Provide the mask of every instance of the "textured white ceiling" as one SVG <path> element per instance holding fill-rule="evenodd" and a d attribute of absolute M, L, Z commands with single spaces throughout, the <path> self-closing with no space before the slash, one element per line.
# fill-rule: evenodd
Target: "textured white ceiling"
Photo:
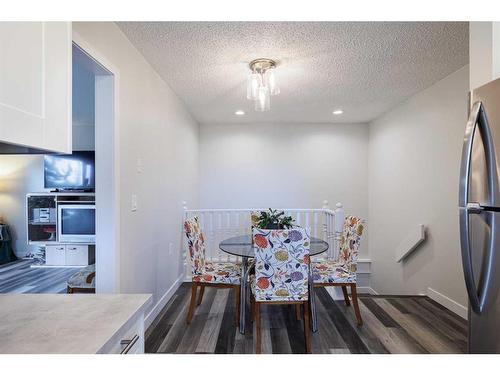
<path fill-rule="evenodd" d="M 125 34 L 179 96 L 200 123 L 271 122 L 304 122 L 313 123 L 336 122 L 368 122 L 402 101 L 448 75 L 468 63 L 468 24 L 463 22 L 452 23 L 448 22 L 266 22 L 126 22 L 118 24 Z M 248 62 L 258 57 L 268 57 L 280 61 L 276 73 L 282 94 L 271 97 L 271 111 L 262 113 L 255 112 L 251 101 L 246 100 L 246 79 L 248 72 Z M 331 111 L 338 108 L 344 109 L 344 115 L 334 116 Z M 234 112 L 239 109 L 245 110 L 246 116 L 235 116 Z"/>

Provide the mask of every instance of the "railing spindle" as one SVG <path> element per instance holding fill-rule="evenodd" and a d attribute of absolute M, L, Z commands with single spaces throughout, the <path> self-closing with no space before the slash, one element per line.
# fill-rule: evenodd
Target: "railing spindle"
<path fill-rule="evenodd" d="M 208 256 L 209 260 L 212 256 L 213 252 L 213 246 L 214 248 L 216 242 L 215 233 L 216 232 L 214 226 L 214 214 L 213 212 L 209 212 L 207 220 L 208 221 L 209 233 L 208 232 L 209 238 L 209 249 Z"/>
<path fill-rule="evenodd" d="M 318 237 L 318 213 L 319 212 L 315 211 L 313 213 L 313 227 L 312 232 L 314 237 Z"/>
<path fill-rule="evenodd" d="M 234 214 L 233 216 L 232 212 L 228 212 L 227 215 L 227 223 L 228 233 L 228 237 L 232 237 L 234 235 L 233 226 L 234 225 L 233 220 Z M 226 261 L 230 261 L 230 255 L 226 253 L 224 254 L 226 257 Z"/>

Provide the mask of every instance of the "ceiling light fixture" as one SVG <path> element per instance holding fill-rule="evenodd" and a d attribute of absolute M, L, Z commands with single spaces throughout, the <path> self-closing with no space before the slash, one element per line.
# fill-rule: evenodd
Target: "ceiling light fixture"
<path fill-rule="evenodd" d="M 333 113 L 334 115 L 338 115 L 343 114 L 343 110 L 339 110 L 341 109 L 337 110 L 334 110 Z"/>
<path fill-rule="evenodd" d="M 237 110 L 235 113 L 235 115 L 241 116 L 245 115 L 245 112 L 242 110 Z"/>
<path fill-rule="evenodd" d="M 251 71 L 248 77 L 247 90 L 247 99 L 254 101 L 256 111 L 261 111 L 261 112 L 270 110 L 270 95 L 278 95 L 280 91 L 277 85 L 274 71 L 277 65 L 276 61 L 265 58 L 260 58 L 254 60 L 249 63 L 249 67 Z"/>

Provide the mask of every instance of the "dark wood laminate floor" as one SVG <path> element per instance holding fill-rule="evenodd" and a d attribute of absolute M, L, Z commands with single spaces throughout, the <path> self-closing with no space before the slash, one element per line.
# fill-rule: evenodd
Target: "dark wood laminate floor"
<path fill-rule="evenodd" d="M 327 288 L 317 288 L 317 303 L 319 331 L 312 335 L 312 343 L 313 353 L 464 353 L 466 349 L 466 321 L 430 299 L 426 297 L 360 296 L 360 306 L 364 324 L 361 328 L 356 325 L 353 308 L 345 306 L 344 302 L 332 299 Z M 203 303 L 197 308 L 191 325 L 186 325 L 185 320 L 189 303 L 190 284 L 186 283 L 181 286 L 146 332 L 146 353 L 254 353 L 253 324 L 247 319 L 247 334 L 241 336 L 234 322 L 234 291 L 227 289 L 206 288 Z M 262 348 L 264 353 L 304 353 L 302 322 L 296 320 L 292 306 L 268 306 L 262 307 Z"/>
<path fill-rule="evenodd" d="M 0 265 L 0 293 L 66 293 L 66 285 L 68 278 L 79 270 L 76 268 L 31 268 L 32 260 L 19 260 L 4 265 Z"/>

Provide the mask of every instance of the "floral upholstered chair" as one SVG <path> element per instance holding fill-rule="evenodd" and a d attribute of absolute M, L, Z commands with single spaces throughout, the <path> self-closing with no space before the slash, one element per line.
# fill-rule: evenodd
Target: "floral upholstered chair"
<path fill-rule="evenodd" d="M 360 240 L 364 229 L 365 221 L 355 216 L 349 216 L 345 218 L 342 236 L 340 242 L 339 254 L 337 259 L 329 259 L 312 263 L 312 269 L 314 286 L 341 286 L 342 288 L 346 305 L 350 305 L 347 287 L 351 287 L 351 296 L 358 324 L 362 326 L 362 320 L 359 308 L 356 285 L 357 262 Z"/>
<path fill-rule="evenodd" d="M 304 335 L 306 352 L 310 354 L 311 350 L 309 335 L 309 307 L 308 303 L 310 235 L 308 230 L 300 228 L 288 230 L 268 230 L 253 228 L 253 236 L 255 259 L 255 274 L 251 280 L 252 295 L 251 300 L 251 310 L 256 323 L 256 353 L 261 353 L 261 327 L 260 304 L 294 304 L 303 306 Z"/>
<path fill-rule="evenodd" d="M 185 221 L 184 228 L 187 239 L 192 268 L 192 284 L 191 299 L 187 319 L 188 325 L 191 321 L 194 313 L 195 305 L 200 305 L 202 301 L 205 287 L 231 288 L 235 288 L 236 306 L 235 313 L 237 323 L 239 319 L 239 311 L 240 281 L 241 275 L 240 264 L 232 262 L 213 262 L 205 260 L 205 242 L 203 234 L 200 227 L 198 217 L 193 217 Z M 197 290 L 200 286 L 200 293 L 196 304 Z"/>

